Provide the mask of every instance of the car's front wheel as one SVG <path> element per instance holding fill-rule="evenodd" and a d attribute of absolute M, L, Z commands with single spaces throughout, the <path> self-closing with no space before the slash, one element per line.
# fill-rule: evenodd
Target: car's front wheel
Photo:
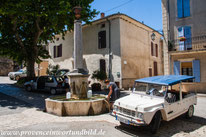
<path fill-rule="evenodd" d="M 194 107 L 195 106 L 191 105 L 186 113 L 186 118 L 190 119 L 190 117 L 191 119 L 194 113 Z"/>
<path fill-rule="evenodd" d="M 26 91 L 31 92 L 32 91 L 32 87 L 29 85 L 27 86 L 26 87 Z"/>
<path fill-rule="evenodd" d="M 50 92 L 53 96 L 54 95 L 58 92 L 55 91 L 57 90 L 53 88 L 51 90 L 50 88 Z"/>
<path fill-rule="evenodd" d="M 155 134 L 159 128 L 161 121 L 162 116 L 161 118 L 161 112 L 159 111 L 157 112 L 156 113 L 153 118 L 150 124 L 150 128 L 152 129 L 150 129 L 152 134 Z"/>

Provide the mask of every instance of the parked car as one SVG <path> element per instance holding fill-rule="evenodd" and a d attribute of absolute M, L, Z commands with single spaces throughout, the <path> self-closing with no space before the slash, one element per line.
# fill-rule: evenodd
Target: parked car
<path fill-rule="evenodd" d="M 119 99 L 115 101 L 113 113 L 118 121 L 122 124 L 137 126 L 149 125 L 152 133 L 156 133 L 162 120 L 169 121 L 183 114 L 185 114 L 187 118 L 192 118 L 194 111 L 194 107 L 197 103 L 197 97 L 195 92 L 190 92 L 182 88 L 182 81 L 186 81 L 194 78 L 193 76 L 177 75 L 168 75 L 166 76 L 158 76 L 140 79 L 136 80 L 134 85 L 133 92 L 129 95 L 125 97 Z"/>
<path fill-rule="evenodd" d="M 30 81 L 25 83 L 24 86 L 27 92 L 28 90 L 29 92 L 34 90 L 38 90 L 50 92 L 53 95 L 59 93 L 65 92 L 65 90 L 62 86 L 63 80 L 60 76 L 42 76 L 38 77 L 36 80 L 32 80 Z"/>
<path fill-rule="evenodd" d="M 12 80 L 17 80 L 22 77 L 26 77 L 27 76 L 26 71 L 26 70 L 21 69 L 16 72 L 9 72 L 8 77 Z"/>

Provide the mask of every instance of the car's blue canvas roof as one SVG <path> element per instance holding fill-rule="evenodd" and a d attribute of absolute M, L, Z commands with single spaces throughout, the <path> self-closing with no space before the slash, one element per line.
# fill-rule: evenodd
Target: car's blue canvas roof
<path fill-rule="evenodd" d="M 165 75 L 163 76 L 157 76 L 144 78 L 135 80 L 136 82 L 145 83 L 155 84 L 162 85 L 167 85 L 167 86 L 176 84 L 181 82 L 182 81 L 196 78 L 194 76 L 180 75 Z"/>

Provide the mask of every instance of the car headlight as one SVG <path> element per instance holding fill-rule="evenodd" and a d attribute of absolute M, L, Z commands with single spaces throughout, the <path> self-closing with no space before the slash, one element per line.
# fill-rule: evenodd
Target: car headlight
<path fill-rule="evenodd" d="M 136 112 L 136 116 L 139 118 L 143 119 L 143 113 L 139 112 Z"/>
<path fill-rule="evenodd" d="M 116 111 L 120 110 L 118 108 L 118 106 L 114 105 L 114 110 Z"/>

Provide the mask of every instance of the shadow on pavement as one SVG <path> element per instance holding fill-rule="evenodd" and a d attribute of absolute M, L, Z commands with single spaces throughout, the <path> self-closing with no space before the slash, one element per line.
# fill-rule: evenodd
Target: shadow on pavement
<path fill-rule="evenodd" d="M 0 93 L 0 107 L 6 107 L 10 109 L 17 109 L 19 107 L 24 107 L 31 108 L 32 106 L 32 105 L 28 103 L 21 100 L 19 100 L 13 97 Z"/>
<path fill-rule="evenodd" d="M 182 132 L 189 133 L 194 131 L 200 128 L 205 125 L 206 125 L 206 119 L 201 117 L 195 116 L 194 116 L 190 119 L 186 119 L 184 116 L 184 115 L 168 122 L 164 121 L 161 122 L 161 125 L 157 133 L 155 134 L 151 134 L 150 131 L 149 126 L 140 127 L 125 125 L 116 126 L 115 128 L 120 131 L 132 136 L 149 137 L 147 136 L 153 137 L 151 136 L 158 137 L 170 137 L 178 133 Z"/>
<path fill-rule="evenodd" d="M 25 105 L 22 104 L 31 104 L 28 106 L 30 107 L 34 107 L 40 110 L 44 110 L 45 108 L 45 99 L 52 95 L 51 94 L 46 92 L 39 91 L 35 91 L 29 92 L 25 91 L 23 88 L 19 88 L 17 87 L 13 84 L 0 84 L 0 93 L 4 94 L 4 97 L 2 94 L 0 105 L 3 106 L 11 106 L 11 108 L 16 108 L 17 106 L 21 107 Z M 10 97 L 14 99 L 12 99 L 8 98 Z M 13 101 L 15 100 L 16 102 Z M 26 108 L 27 105 L 25 106 Z M 18 102 L 20 103 L 17 103 Z"/>

